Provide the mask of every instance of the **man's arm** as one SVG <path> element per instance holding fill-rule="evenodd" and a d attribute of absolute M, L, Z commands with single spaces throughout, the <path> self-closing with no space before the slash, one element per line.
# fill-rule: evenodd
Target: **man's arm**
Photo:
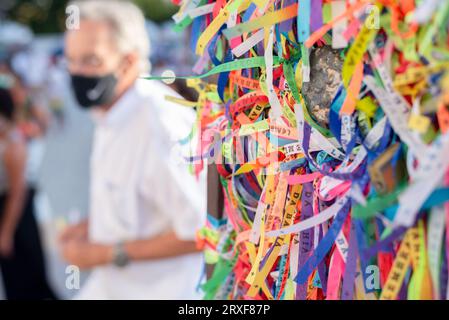
<path fill-rule="evenodd" d="M 124 244 L 125 250 L 129 257 L 132 261 L 141 260 L 161 259 L 197 252 L 199 251 L 194 240 L 188 241 L 179 239 L 174 231 L 170 231 L 149 239 L 131 241 Z"/>
<path fill-rule="evenodd" d="M 198 252 L 195 241 L 185 240 L 179 239 L 174 231 L 169 232 L 150 238 L 125 242 L 124 247 L 125 251 L 131 261 L 152 260 L 162 259 L 191 253 Z M 114 245 L 109 245 L 97 244 L 81 240 L 78 238 L 72 238 L 62 243 L 62 253 L 66 261 L 83 269 L 90 268 L 101 265 L 105 265 L 113 263 L 114 257 Z"/>

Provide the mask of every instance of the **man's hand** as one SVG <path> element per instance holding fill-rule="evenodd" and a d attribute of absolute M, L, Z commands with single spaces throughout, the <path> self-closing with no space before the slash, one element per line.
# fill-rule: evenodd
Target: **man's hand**
<path fill-rule="evenodd" d="M 90 242 L 77 239 L 69 239 L 69 240 L 62 242 L 62 255 L 65 260 L 70 264 L 78 266 L 81 269 L 86 269 L 101 265 L 107 264 L 111 262 L 113 258 L 113 247 L 107 245 L 95 244 Z"/>
<path fill-rule="evenodd" d="M 88 224 L 87 220 L 77 224 L 69 226 L 61 233 L 59 237 L 59 241 L 62 243 L 70 240 L 87 241 L 88 235 Z"/>

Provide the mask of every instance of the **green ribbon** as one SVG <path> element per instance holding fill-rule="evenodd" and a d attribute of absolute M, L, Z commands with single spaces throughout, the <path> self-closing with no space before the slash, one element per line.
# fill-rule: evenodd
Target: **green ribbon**
<path fill-rule="evenodd" d="M 265 61 L 264 57 L 254 57 L 250 58 L 240 59 L 225 63 L 219 65 L 213 68 L 208 72 L 201 75 L 193 76 L 177 76 L 173 77 L 167 76 L 153 76 L 145 77 L 142 79 L 151 80 L 178 79 L 200 79 L 208 77 L 219 73 L 228 72 L 236 70 L 254 68 L 261 68 L 265 67 Z M 281 60 L 277 57 L 273 57 L 273 65 L 276 66 L 281 64 Z"/>
<path fill-rule="evenodd" d="M 373 198 L 368 200 L 365 206 L 360 204 L 354 205 L 352 212 L 352 217 L 359 219 L 368 219 L 374 217 L 376 213 L 381 212 L 388 208 L 396 203 L 399 195 L 406 187 L 405 185 L 401 185 L 391 193 L 384 195 L 377 196 Z"/>

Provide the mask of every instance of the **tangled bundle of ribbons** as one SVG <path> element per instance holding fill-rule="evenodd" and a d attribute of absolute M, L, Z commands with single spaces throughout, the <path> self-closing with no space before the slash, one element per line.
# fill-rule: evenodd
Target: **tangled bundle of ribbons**
<path fill-rule="evenodd" d="M 215 265 L 213 274 L 203 286 L 206 299 L 358 299 L 446 299 L 448 295 L 449 223 L 449 176 L 448 172 L 449 158 L 449 1 L 429 0 L 191 0 L 174 1 L 181 8 L 174 18 L 177 30 L 191 28 L 191 47 L 200 58 L 192 70 L 198 75 L 187 78 L 187 84 L 198 91 L 198 101 L 172 100 L 197 109 L 197 124 L 189 138 L 199 142 L 194 155 L 188 158 L 196 172 L 203 168 L 203 161 L 216 166 L 224 196 L 224 215 L 220 218 L 209 216 L 207 224 L 198 234 L 208 263 Z M 325 47 L 342 63 L 329 83 L 337 81 L 330 103 L 318 107 L 306 96 L 314 85 L 314 73 L 325 72 L 331 65 L 314 66 L 313 53 Z"/>

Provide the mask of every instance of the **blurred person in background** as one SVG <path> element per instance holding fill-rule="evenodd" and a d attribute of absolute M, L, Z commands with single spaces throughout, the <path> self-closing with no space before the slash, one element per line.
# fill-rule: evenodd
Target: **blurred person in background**
<path fill-rule="evenodd" d="M 37 189 L 40 189 L 38 185 L 38 179 L 43 157 L 45 150 L 45 136 L 50 125 L 51 118 L 48 109 L 44 106 L 36 103 L 32 96 L 31 89 L 25 83 L 23 77 L 19 75 L 9 63 L 0 64 L 0 73 L 12 77 L 13 83 L 10 89 L 13 99 L 15 107 L 15 119 L 19 130 L 25 139 L 27 147 L 26 179 L 31 184 Z"/>
<path fill-rule="evenodd" d="M 16 112 L 16 117 L 20 129 L 28 140 L 41 137 L 47 132 L 50 122 L 50 115 L 46 108 L 35 103 L 31 97 L 29 90 L 20 75 L 11 67 L 9 63 L 0 64 L 0 74 L 7 74 L 13 78 L 14 82 L 11 91 L 17 111 Z"/>
<path fill-rule="evenodd" d="M 61 236 L 62 253 L 68 263 L 93 271 L 76 298 L 81 299 L 194 299 L 199 298 L 196 290 L 203 268 L 202 256 L 196 246 L 195 233 L 205 220 L 205 186 L 188 173 L 187 166 L 175 161 L 171 155 L 174 142 L 188 135 L 195 120 L 194 111 L 165 101 L 165 95 L 180 97 L 173 90 L 161 83 L 139 79 L 139 75 L 149 72 L 149 41 L 143 15 L 134 4 L 124 1 L 91 1 L 74 2 L 70 4 L 78 7 L 81 19 L 79 28 L 67 31 L 65 53 L 75 95 L 80 105 L 91 111 L 96 125 L 91 160 L 90 209 L 87 221 L 68 227 Z"/>
<path fill-rule="evenodd" d="M 33 184 L 26 180 L 27 147 L 26 141 L 18 126 L 15 101 L 13 91 L 15 79 L 11 76 L 6 74 L 0 74 L 0 205 L 0 266 L 7 299 L 15 300 L 24 299 L 57 299 L 48 283 L 45 272 L 44 256 L 38 227 L 35 219 L 33 199 L 36 191 Z"/>

